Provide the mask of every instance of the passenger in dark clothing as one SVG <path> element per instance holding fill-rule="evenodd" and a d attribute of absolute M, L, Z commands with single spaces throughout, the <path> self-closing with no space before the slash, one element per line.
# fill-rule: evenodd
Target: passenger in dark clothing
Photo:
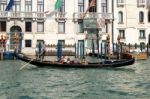
<path fill-rule="evenodd" d="M 36 59 L 42 61 L 44 60 L 45 52 L 46 52 L 45 47 L 45 42 L 41 43 L 40 41 L 36 46 L 35 52 L 36 54 Z"/>

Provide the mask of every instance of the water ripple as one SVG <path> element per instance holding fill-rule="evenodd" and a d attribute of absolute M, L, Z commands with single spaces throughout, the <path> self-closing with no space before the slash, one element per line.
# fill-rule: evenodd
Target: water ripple
<path fill-rule="evenodd" d="M 27 67 L 20 71 L 19 68 L 22 66 L 19 64 L 25 64 L 24 62 L 18 61 L 4 61 L 0 62 L 0 99 L 149 99 L 150 95 L 150 78 L 149 80 L 150 75 L 150 71 L 149 60 L 145 60 L 147 61 L 138 61 L 133 65 L 128 67 L 118 68 L 114 68 L 92 69 L 72 69 L 44 68 L 38 68 L 29 64 Z"/>

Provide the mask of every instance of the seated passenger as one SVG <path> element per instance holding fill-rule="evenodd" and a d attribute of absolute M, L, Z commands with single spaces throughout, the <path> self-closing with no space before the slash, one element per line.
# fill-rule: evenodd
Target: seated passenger
<path fill-rule="evenodd" d="M 80 62 L 78 58 L 75 58 L 74 61 L 74 63 L 79 64 Z"/>
<path fill-rule="evenodd" d="M 66 56 L 62 56 L 61 62 L 62 64 L 66 64 L 67 62 L 67 57 Z"/>
<path fill-rule="evenodd" d="M 87 65 L 88 63 L 85 58 L 84 60 L 83 58 L 82 63 L 83 64 Z"/>
<path fill-rule="evenodd" d="M 70 58 L 67 58 L 67 64 L 70 64 Z"/>

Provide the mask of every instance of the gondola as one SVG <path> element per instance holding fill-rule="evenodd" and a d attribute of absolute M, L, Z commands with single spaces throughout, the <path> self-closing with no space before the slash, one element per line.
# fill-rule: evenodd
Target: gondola
<path fill-rule="evenodd" d="M 104 59 L 108 59 L 108 57 L 104 54 L 100 55 L 102 54 L 94 53 L 88 53 L 88 56 L 97 57 Z"/>
<path fill-rule="evenodd" d="M 98 57 L 104 59 L 109 59 L 107 55 L 103 54 L 102 55 L 97 53 L 88 53 L 88 56 L 94 57 Z M 132 56 L 130 54 L 126 53 L 122 53 L 120 54 L 121 56 L 120 55 L 121 59 L 128 59 L 129 57 L 128 56 Z M 117 59 L 119 54 L 116 52 L 114 52 L 114 54 L 110 56 L 110 59 Z M 131 58 L 132 57 L 130 57 L 130 58 Z"/>
<path fill-rule="evenodd" d="M 93 63 L 88 63 L 86 64 L 82 63 L 78 63 L 62 64 L 61 63 L 54 61 L 42 61 L 42 62 L 38 60 L 34 59 L 32 59 L 21 53 L 14 53 L 14 54 L 16 58 L 28 63 L 34 65 L 38 67 L 56 67 L 61 68 L 59 67 L 64 68 L 96 68 L 111 67 L 119 67 L 128 66 L 134 64 L 135 60 L 134 58 L 125 59 L 115 60 L 106 60 L 101 62 Z"/>

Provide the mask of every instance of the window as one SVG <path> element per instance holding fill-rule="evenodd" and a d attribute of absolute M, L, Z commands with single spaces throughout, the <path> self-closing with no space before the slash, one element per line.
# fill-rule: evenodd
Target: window
<path fill-rule="evenodd" d="M 150 0 L 147 0 L 146 3 L 147 8 L 150 8 Z"/>
<path fill-rule="evenodd" d="M 7 0 L 0 0 L 0 11 L 5 11 L 7 3 Z"/>
<path fill-rule="evenodd" d="M 146 38 L 145 35 L 145 30 L 139 30 L 139 38 L 141 39 L 145 39 Z"/>
<path fill-rule="evenodd" d="M 139 12 L 139 22 L 142 23 L 144 22 L 144 12 L 140 11 L 142 12 Z"/>
<path fill-rule="evenodd" d="M 25 31 L 27 32 L 31 32 L 32 30 L 32 23 L 30 22 L 25 22 Z"/>
<path fill-rule="evenodd" d="M 117 0 L 117 3 L 124 3 L 124 0 Z"/>
<path fill-rule="evenodd" d="M 32 10 L 32 0 L 26 0 L 25 3 L 25 11 L 27 12 L 31 12 Z"/>
<path fill-rule="evenodd" d="M 44 23 L 42 22 L 37 22 L 37 32 L 44 32 Z"/>
<path fill-rule="evenodd" d="M 21 11 L 21 5 L 20 0 L 14 0 L 14 4 L 13 9 L 15 11 Z"/>
<path fill-rule="evenodd" d="M 148 12 L 148 22 L 150 22 L 150 9 Z"/>
<path fill-rule="evenodd" d="M 78 40 L 78 47 L 77 52 L 79 56 L 79 58 L 84 58 L 84 40 Z"/>
<path fill-rule="evenodd" d="M 147 2 L 145 1 L 147 0 L 137 0 L 138 4 L 143 3 Z"/>
<path fill-rule="evenodd" d="M 120 11 L 118 14 L 119 22 L 119 24 L 122 24 L 123 22 L 123 12 Z"/>
<path fill-rule="evenodd" d="M 96 4 L 97 0 L 93 0 L 89 0 L 89 5 L 90 5 L 92 1 L 95 1 L 95 4 L 91 4 L 94 5 L 89 8 L 89 12 L 96 12 Z"/>
<path fill-rule="evenodd" d="M 5 32 L 6 30 L 6 22 L 4 21 L 0 21 L 0 32 Z"/>
<path fill-rule="evenodd" d="M 125 39 L 125 30 L 119 30 L 119 34 L 121 39 Z"/>
<path fill-rule="evenodd" d="M 44 12 L 44 0 L 37 0 L 37 11 L 40 12 Z"/>
<path fill-rule="evenodd" d="M 101 0 L 102 3 L 101 4 L 102 9 L 101 7 L 102 10 L 102 13 L 107 13 L 107 0 Z"/>
<path fill-rule="evenodd" d="M 65 46 L 65 40 L 58 40 L 58 43 L 61 43 L 64 48 Z"/>
<path fill-rule="evenodd" d="M 83 31 L 83 21 L 79 22 L 78 23 L 78 31 L 79 33 L 83 33 L 84 29 Z"/>
<path fill-rule="evenodd" d="M 25 47 L 31 47 L 31 45 L 32 41 L 30 40 L 25 40 Z"/>
<path fill-rule="evenodd" d="M 59 10 L 61 12 L 65 12 L 65 0 L 62 0 L 62 4 Z"/>
<path fill-rule="evenodd" d="M 117 0 L 117 6 L 119 7 L 123 7 L 124 5 L 124 0 Z"/>
<path fill-rule="evenodd" d="M 65 33 L 65 22 L 58 22 L 58 32 L 61 33 Z"/>
<path fill-rule="evenodd" d="M 84 0 L 78 0 L 78 12 L 84 12 Z"/>
<path fill-rule="evenodd" d="M 39 43 L 44 44 L 44 40 L 40 39 L 38 39 L 36 43 L 36 48 L 39 48 Z"/>
<path fill-rule="evenodd" d="M 102 40 L 101 45 L 104 50 L 106 44 L 106 40 Z"/>
<path fill-rule="evenodd" d="M 143 7 L 145 5 L 146 1 L 147 0 L 137 0 L 137 6 L 139 7 Z"/>

